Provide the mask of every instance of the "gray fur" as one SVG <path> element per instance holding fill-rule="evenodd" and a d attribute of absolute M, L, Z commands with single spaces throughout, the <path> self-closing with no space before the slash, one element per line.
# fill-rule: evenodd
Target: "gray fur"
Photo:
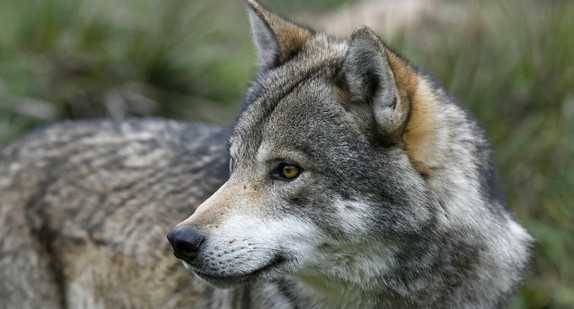
<path fill-rule="evenodd" d="M 358 113 L 363 117 L 360 121 L 364 122 L 368 129 L 375 129 L 379 138 L 384 137 L 388 143 L 398 142 L 403 129 L 403 124 L 409 113 L 401 113 L 403 103 L 400 99 L 393 74 L 388 62 L 382 43 L 370 29 L 363 27 L 354 32 L 349 43 L 349 49 L 343 65 L 345 90 L 349 93 L 351 104 L 360 109 L 367 109 Z M 368 128 L 371 121 L 375 124 L 376 128 Z"/>
<path fill-rule="evenodd" d="M 260 69 L 265 69 L 274 65 L 280 56 L 280 47 L 270 28 L 265 23 L 257 14 L 254 10 L 248 10 L 248 14 L 251 24 L 256 26 L 252 27 L 252 33 L 255 44 L 257 48 L 257 55 L 258 65 Z"/>
<path fill-rule="evenodd" d="M 164 235 L 179 218 L 187 216 L 227 178 L 227 130 L 205 125 L 190 125 L 162 120 L 133 120 L 117 122 L 111 121 L 62 123 L 31 134 L 5 146 L 0 152 L 0 261 L 0 308 L 180 308 L 197 299 L 204 287 L 193 282 L 173 256 Z"/>
<path fill-rule="evenodd" d="M 251 85 L 232 133 L 225 129 L 202 125 L 188 125 L 160 120 L 58 124 L 18 140 L 0 149 L 0 190 L 0 300 L 5 308 L 462 308 L 499 308 L 505 305 L 517 285 L 529 257 L 530 236 L 516 222 L 504 204 L 485 134 L 473 118 L 442 89 L 411 65 L 405 68 L 415 73 L 420 92 L 409 92 L 397 85 L 405 76 L 396 69 L 397 56 L 367 28 L 358 29 L 349 41 L 305 30 L 305 44 L 287 53 L 259 52 L 261 70 Z M 164 238 L 169 228 L 190 214 L 177 228 L 190 228 L 205 237 L 195 258 L 183 264 L 198 276 L 187 275 Z M 410 121 L 418 121 L 412 107 L 422 98 L 432 106 L 432 141 L 421 156 L 414 150 Z M 270 28 L 260 17 L 270 13 L 253 1 L 249 1 L 250 17 L 258 49 L 300 45 L 272 45 L 279 32 L 294 26 Z M 298 177 L 287 182 L 275 176 L 281 163 L 295 164 L 303 168 Z M 230 177 L 227 172 L 229 155 L 234 161 Z M 296 41 L 298 34 L 282 35 Z"/>

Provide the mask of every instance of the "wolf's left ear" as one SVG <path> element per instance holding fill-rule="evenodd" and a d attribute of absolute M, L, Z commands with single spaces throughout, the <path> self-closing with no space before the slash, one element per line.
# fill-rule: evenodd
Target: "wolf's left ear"
<path fill-rule="evenodd" d="M 409 102 L 400 95 L 395 75 L 389 60 L 390 55 L 383 43 L 369 27 L 361 27 L 354 31 L 350 41 L 349 48 L 344 64 L 342 75 L 342 87 L 345 92 L 349 109 L 353 110 L 361 126 L 373 130 L 377 140 L 385 144 L 403 144 L 402 135 L 405 128 L 409 112 Z"/>
<path fill-rule="evenodd" d="M 274 13 L 270 11 L 254 0 L 247 0 L 247 7 L 253 35 L 257 49 L 258 57 L 258 64 L 261 70 L 272 68 L 277 66 L 289 59 L 296 51 L 298 51 L 305 42 L 314 35 L 313 31 L 309 29 L 295 24 L 282 18 Z"/>

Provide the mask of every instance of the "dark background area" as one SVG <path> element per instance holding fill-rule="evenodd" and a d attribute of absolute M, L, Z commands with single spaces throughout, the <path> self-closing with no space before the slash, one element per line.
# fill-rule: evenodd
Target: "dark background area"
<path fill-rule="evenodd" d="M 390 44 L 414 63 L 433 73 L 484 125 L 491 138 L 511 209 L 518 219 L 537 240 L 530 274 L 513 301 L 512 308 L 573 308 L 574 301 L 574 1 L 495 0 L 477 1 L 422 0 L 356 1 L 331 0 L 311 1 L 266 0 L 264 4 L 297 21 L 344 36 L 350 34 L 354 27 L 364 24 L 371 26 Z M 42 125 L 69 119 L 147 117 L 162 117 L 184 121 L 202 121 L 226 125 L 231 123 L 248 83 L 255 72 L 255 55 L 243 1 L 215 0 L 205 1 L 193 0 L 32 0 L 26 1 L 0 0 L 0 145 Z"/>

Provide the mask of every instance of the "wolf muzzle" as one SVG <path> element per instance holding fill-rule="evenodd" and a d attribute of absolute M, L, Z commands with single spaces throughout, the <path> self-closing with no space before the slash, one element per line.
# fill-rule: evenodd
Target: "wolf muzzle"
<path fill-rule="evenodd" d="M 199 252 L 200 248 L 204 241 L 205 237 L 201 235 L 193 229 L 193 227 L 182 227 L 175 227 L 168 233 L 167 238 L 169 242 L 173 248 L 174 254 L 177 258 L 189 263 L 191 263 L 197 256 Z"/>

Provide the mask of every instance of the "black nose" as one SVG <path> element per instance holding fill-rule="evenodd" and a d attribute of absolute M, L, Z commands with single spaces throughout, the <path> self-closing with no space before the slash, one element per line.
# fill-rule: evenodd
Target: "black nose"
<path fill-rule="evenodd" d="M 205 238 L 198 233 L 192 228 L 188 227 L 175 227 L 168 233 L 167 237 L 169 242 L 172 246 L 176 257 L 185 261 L 190 262 L 194 260 L 198 254 L 200 248 Z"/>

